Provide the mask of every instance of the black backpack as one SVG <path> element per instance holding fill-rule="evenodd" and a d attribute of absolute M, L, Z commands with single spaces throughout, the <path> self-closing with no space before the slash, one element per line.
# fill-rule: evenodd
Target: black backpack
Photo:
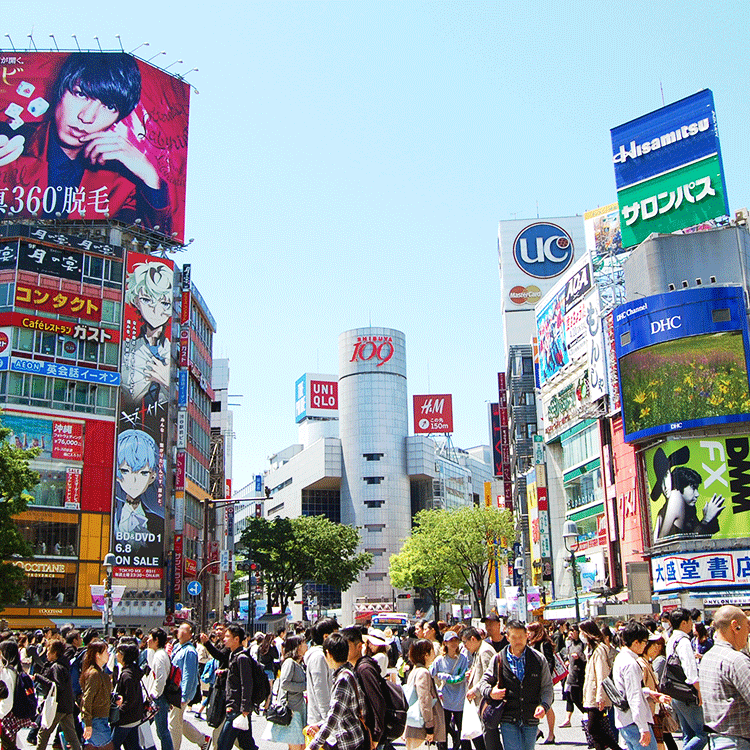
<path fill-rule="evenodd" d="M 35 717 L 37 708 L 37 701 L 34 689 L 34 683 L 29 675 L 22 671 L 17 674 L 13 697 L 12 713 L 19 719 L 32 719 Z"/>
<path fill-rule="evenodd" d="M 688 684 L 686 676 L 679 657 L 676 653 L 672 653 L 668 658 L 659 686 L 659 691 L 689 705 L 698 703 L 697 692 L 693 686 Z"/>
<path fill-rule="evenodd" d="M 181 707 L 182 697 L 181 680 L 182 676 L 181 669 L 173 664 L 171 664 L 170 669 L 163 692 L 164 697 L 170 706 Z"/>
<path fill-rule="evenodd" d="M 250 660 L 252 671 L 253 682 L 252 697 L 252 701 L 254 709 L 259 715 L 270 694 L 271 690 L 269 680 L 263 667 L 253 658 L 248 649 L 243 654 Z"/>
<path fill-rule="evenodd" d="M 405 730 L 407 718 L 408 704 L 401 684 L 390 681 L 381 676 L 381 681 L 386 705 L 386 709 L 384 719 L 384 737 L 392 741 L 397 739 L 402 736 Z"/>

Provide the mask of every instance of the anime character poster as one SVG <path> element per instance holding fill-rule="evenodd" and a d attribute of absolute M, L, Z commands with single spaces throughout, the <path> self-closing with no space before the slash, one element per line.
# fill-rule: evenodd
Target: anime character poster
<path fill-rule="evenodd" d="M 645 452 L 645 459 L 654 544 L 672 541 L 686 537 L 725 539 L 750 536 L 750 437 L 742 435 L 666 442 Z"/>
<path fill-rule="evenodd" d="M 115 480 L 115 499 L 112 517 L 113 535 L 118 566 L 114 574 L 123 578 L 161 578 L 163 573 L 164 522 L 166 501 L 168 405 L 170 399 L 171 331 L 174 269 L 171 261 L 131 252 L 127 254 L 121 353 L 121 380 Z"/>
<path fill-rule="evenodd" d="M 184 218 L 190 85 L 126 53 L 80 52 L 7 52 L 0 54 L 0 218 L 42 218 L 104 220 L 110 218 L 136 223 L 182 241 L 184 234 Z"/>

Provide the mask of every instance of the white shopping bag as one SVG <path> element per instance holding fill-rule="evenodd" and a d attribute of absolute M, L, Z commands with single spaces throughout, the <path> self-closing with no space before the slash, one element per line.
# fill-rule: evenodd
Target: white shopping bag
<path fill-rule="evenodd" d="M 43 702 L 41 714 L 41 727 L 44 729 L 49 729 L 53 724 L 57 711 L 57 691 L 56 684 L 52 683 L 50 688 Z"/>
<path fill-rule="evenodd" d="M 461 740 L 472 740 L 482 735 L 482 726 L 477 707 L 474 702 L 467 699 L 464 704 L 463 719 L 461 733 Z"/>

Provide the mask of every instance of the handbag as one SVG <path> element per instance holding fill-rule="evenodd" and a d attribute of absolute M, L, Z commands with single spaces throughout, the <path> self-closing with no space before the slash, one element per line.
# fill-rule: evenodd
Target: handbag
<path fill-rule="evenodd" d="M 117 694 L 113 693 L 110 699 L 110 703 L 109 714 L 108 719 L 110 726 L 114 727 L 119 723 L 121 714 L 120 707 L 117 702 L 118 698 Z"/>
<path fill-rule="evenodd" d="M 497 728 L 501 720 L 506 701 L 483 697 L 480 702 L 479 710 L 479 714 L 482 724 L 486 728 Z M 495 687 L 503 688 L 501 665 L 502 654 L 506 652 L 504 648 L 495 658 L 497 669 L 497 677 Z"/>
<path fill-rule="evenodd" d="M 622 695 L 612 679 L 611 675 L 608 675 L 602 682 L 602 688 L 609 699 L 615 707 L 624 712 L 629 710 L 629 704 L 626 698 Z"/>
<path fill-rule="evenodd" d="M 422 713 L 420 701 L 418 699 L 417 689 L 415 683 L 410 683 L 405 687 L 404 692 L 408 702 L 409 707 L 407 711 L 406 726 L 414 728 L 425 728 L 424 719 Z M 437 701 L 437 698 L 433 698 L 433 707 Z"/>
<path fill-rule="evenodd" d="M 55 683 L 52 683 L 42 704 L 41 711 L 41 725 L 42 729 L 48 729 L 52 727 L 57 711 L 57 687 Z"/>
<path fill-rule="evenodd" d="M 463 712 L 463 718 L 461 728 L 461 740 L 471 740 L 475 739 L 483 734 L 483 732 L 478 710 L 476 704 L 472 701 L 465 698 Z"/>
<path fill-rule="evenodd" d="M 555 663 L 552 678 L 553 684 L 556 684 L 566 679 L 568 674 L 568 670 L 563 659 L 559 653 L 555 653 L 554 656 Z"/>
<path fill-rule="evenodd" d="M 283 703 L 278 700 L 278 692 L 279 680 L 274 681 L 274 688 L 270 704 L 267 708 L 264 715 L 267 721 L 271 723 L 283 726 L 288 726 L 292 720 L 292 712 L 285 700 Z"/>
<path fill-rule="evenodd" d="M 217 679 L 213 685 L 212 685 L 206 709 L 206 721 L 208 725 L 213 728 L 218 728 L 224 721 L 226 717 L 226 694 L 223 680 Z"/>

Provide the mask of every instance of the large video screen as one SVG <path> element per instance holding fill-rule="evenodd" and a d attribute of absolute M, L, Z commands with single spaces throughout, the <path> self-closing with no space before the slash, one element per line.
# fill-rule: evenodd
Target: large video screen
<path fill-rule="evenodd" d="M 722 417 L 750 412 L 750 393 L 742 330 L 691 336 L 664 342 L 636 351 L 621 358 L 619 364 L 626 431 L 630 434 L 678 423 L 685 429 L 697 420 L 723 421 Z"/>
<path fill-rule="evenodd" d="M 116 219 L 148 228 L 180 241 L 184 239 L 189 97 L 189 84 L 124 53 L 75 52 L 3 53 L 3 75 L 0 79 L 0 219 L 41 218 L 76 221 Z"/>

